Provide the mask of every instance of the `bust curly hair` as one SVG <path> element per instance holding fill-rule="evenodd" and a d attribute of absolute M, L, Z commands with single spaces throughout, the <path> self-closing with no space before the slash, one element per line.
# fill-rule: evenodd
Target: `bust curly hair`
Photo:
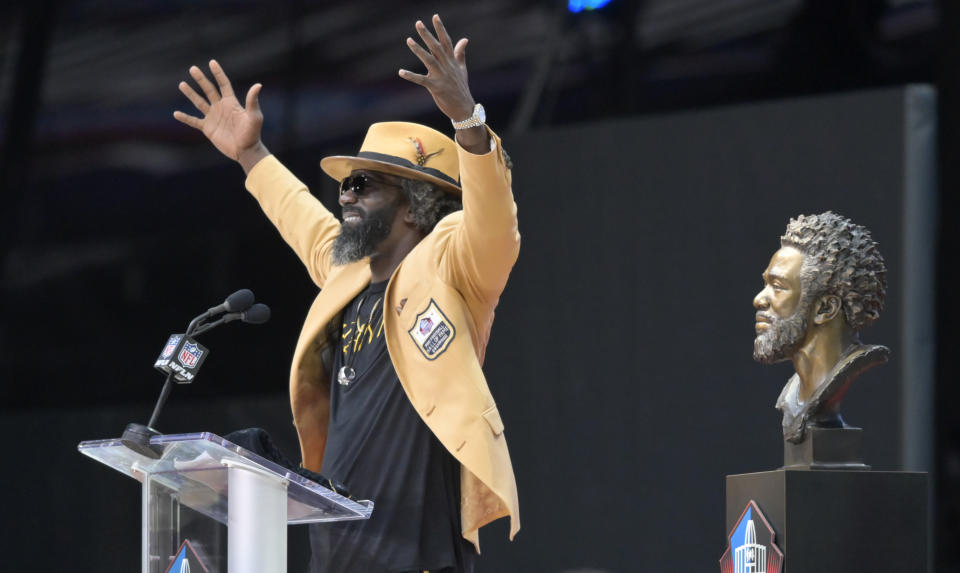
<path fill-rule="evenodd" d="M 877 245 L 867 229 L 838 214 L 828 211 L 817 215 L 802 215 L 790 221 L 781 240 L 781 247 L 794 247 L 805 254 L 800 276 L 804 298 L 809 300 L 816 296 L 831 294 L 840 297 L 846 322 L 856 331 L 870 325 L 878 318 L 883 306 L 886 290 L 886 267 Z"/>

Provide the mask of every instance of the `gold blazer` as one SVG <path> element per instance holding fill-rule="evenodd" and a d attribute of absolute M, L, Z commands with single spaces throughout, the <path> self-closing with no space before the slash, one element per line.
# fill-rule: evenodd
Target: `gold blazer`
<path fill-rule="evenodd" d="M 389 354 L 405 393 L 423 421 L 461 465 L 461 533 L 479 549 L 478 528 L 498 518 L 510 516 L 510 539 L 520 530 L 517 488 L 500 415 L 481 368 L 497 304 L 519 250 L 520 238 L 509 170 L 499 139 L 491 131 L 493 150 L 481 156 L 458 147 L 464 210 L 448 215 L 406 256 L 389 281 L 384 300 L 384 330 Z M 245 185 L 305 265 L 312 279 L 321 288 L 308 313 L 294 353 L 290 377 L 291 404 L 304 466 L 316 472 L 321 468 L 328 428 L 332 353 L 344 307 L 370 283 L 371 275 L 367 260 L 335 267 L 329 254 L 341 223 L 277 159 L 270 155 L 251 169 Z"/>

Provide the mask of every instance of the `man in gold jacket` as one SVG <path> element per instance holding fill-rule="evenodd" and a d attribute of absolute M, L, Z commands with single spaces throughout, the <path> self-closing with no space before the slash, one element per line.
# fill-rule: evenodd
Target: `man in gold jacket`
<path fill-rule="evenodd" d="M 257 100 L 262 85 L 253 85 L 241 106 L 222 67 L 210 61 L 215 86 L 197 66 L 189 69 L 203 96 L 183 81 L 179 87 L 203 117 L 174 112 L 178 120 L 200 130 L 222 153 L 239 162 L 248 175 L 246 186 L 321 289 L 309 311 L 294 353 L 290 379 L 291 403 L 304 466 L 345 483 L 356 495 L 373 498 L 376 505 L 370 522 L 316 525 L 310 533 L 316 571 L 468 571 L 473 569 L 473 545 L 479 553 L 479 527 L 509 515 L 511 540 L 519 528 L 517 489 L 500 416 L 481 369 L 497 303 L 518 254 L 520 241 L 508 159 L 497 136 L 486 127 L 482 107 L 475 103 L 468 89 L 464 38 L 454 45 L 438 16 L 433 17 L 434 34 L 418 21 L 415 25 L 424 47 L 408 37 L 407 45 L 427 68 L 425 76 L 400 69 L 400 77 L 425 87 L 456 129 L 456 142 L 425 126 L 396 121 L 371 125 L 358 155 L 327 157 L 320 163 L 325 172 L 341 182 L 342 224 L 260 142 L 263 117 Z"/>

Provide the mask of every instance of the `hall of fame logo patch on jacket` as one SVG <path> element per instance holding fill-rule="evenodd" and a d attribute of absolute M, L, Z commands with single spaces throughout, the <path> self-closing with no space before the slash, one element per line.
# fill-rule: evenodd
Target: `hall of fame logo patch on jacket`
<path fill-rule="evenodd" d="M 447 349 L 456 335 L 456 331 L 452 323 L 442 311 L 432 298 L 426 309 L 419 313 L 416 317 L 413 326 L 407 331 L 420 350 L 428 360 L 434 360 Z"/>

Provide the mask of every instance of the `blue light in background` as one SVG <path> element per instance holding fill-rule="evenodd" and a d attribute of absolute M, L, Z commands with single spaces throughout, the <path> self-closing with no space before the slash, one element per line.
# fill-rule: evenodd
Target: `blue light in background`
<path fill-rule="evenodd" d="M 578 13 L 584 10 L 590 11 L 601 8 L 608 4 L 612 0 L 568 0 L 568 10 L 573 13 Z"/>

